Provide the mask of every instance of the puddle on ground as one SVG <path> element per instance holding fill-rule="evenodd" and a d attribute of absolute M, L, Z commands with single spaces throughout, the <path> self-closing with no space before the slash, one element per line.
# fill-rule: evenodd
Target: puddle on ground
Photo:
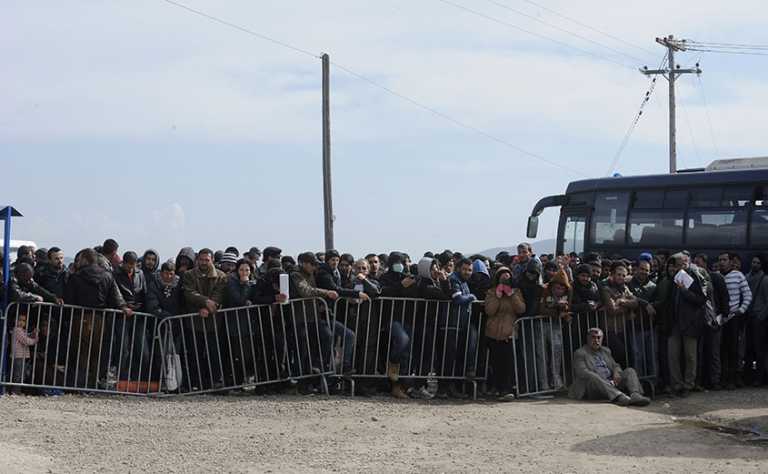
<path fill-rule="evenodd" d="M 680 417 L 672 417 L 672 421 L 680 425 L 695 428 L 704 429 L 727 435 L 731 435 L 741 441 L 749 443 L 768 443 L 768 434 L 763 432 L 755 427 L 751 428 L 746 428 L 724 424 L 725 423 L 700 418 Z"/>

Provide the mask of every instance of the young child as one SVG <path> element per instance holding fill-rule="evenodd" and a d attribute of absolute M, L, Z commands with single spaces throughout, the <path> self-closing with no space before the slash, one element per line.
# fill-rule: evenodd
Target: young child
<path fill-rule="evenodd" d="M 18 314 L 14 331 L 14 337 L 12 349 L 12 360 L 11 364 L 12 376 L 11 382 L 16 383 L 25 383 L 25 375 L 31 368 L 31 362 L 30 347 L 38 343 L 38 330 L 34 328 L 31 338 L 27 332 L 27 314 Z M 10 391 L 13 393 L 20 393 L 18 387 Z"/>

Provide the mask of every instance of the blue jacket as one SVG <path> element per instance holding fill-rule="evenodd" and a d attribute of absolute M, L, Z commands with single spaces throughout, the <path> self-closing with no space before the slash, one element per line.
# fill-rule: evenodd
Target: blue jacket
<path fill-rule="evenodd" d="M 468 282 L 465 281 L 455 272 L 449 276 L 451 298 L 454 303 L 461 306 L 467 306 L 478 299 L 471 292 Z"/>

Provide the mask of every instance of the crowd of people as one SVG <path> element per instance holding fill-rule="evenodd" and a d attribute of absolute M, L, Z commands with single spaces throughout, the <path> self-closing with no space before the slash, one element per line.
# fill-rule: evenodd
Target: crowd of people
<path fill-rule="evenodd" d="M 490 368 L 486 392 L 504 401 L 515 398 L 515 351 L 512 342 L 519 337 L 521 317 L 543 317 L 552 322 L 536 327 L 549 349 L 534 349 L 529 360 L 539 369 L 534 383 L 540 391 L 559 388 L 570 382 L 572 397 L 601 397 L 622 405 L 647 403 L 629 365 L 656 375 L 657 391 L 684 398 L 690 391 L 732 389 L 748 384 L 759 386 L 768 382 L 768 287 L 765 255 L 752 256 L 745 276 L 740 255 L 723 251 L 713 262 L 707 255 L 664 251 L 642 253 L 634 260 L 596 254 L 536 255 L 530 244 L 520 243 L 516 253 L 501 252 L 493 258 L 450 251 L 428 252 L 416 262 L 405 252 L 371 253 L 360 259 L 335 250 L 302 253 L 295 259 L 276 247 L 252 248 L 242 254 L 234 246 L 221 251 L 183 247 L 174 259 L 162 261 L 157 250 L 119 252 L 118 242 L 108 238 L 102 245 L 78 251 L 73 263 L 66 267 L 62 248 L 19 248 L 13 265 L 7 300 L 22 303 L 43 302 L 120 310 L 127 318 L 137 312 L 161 317 L 197 313 L 194 328 L 210 346 L 216 344 L 213 315 L 222 309 L 281 303 L 297 298 L 323 298 L 332 303 L 342 296 L 363 303 L 386 297 L 451 301 L 456 308 L 440 331 L 455 331 L 458 345 L 445 350 L 455 359 L 475 354 L 478 344 L 489 351 Z M 400 399 L 415 395 L 402 381 L 405 362 L 412 348 L 414 328 L 401 321 L 389 321 L 385 338 L 389 346 L 385 368 L 391 394 Z M 579 330 L 576 343 L 564 342 L 562 328 L 579 315 L 601 312 L 613 321 L 643 318 L 649 324 L 622 341 L 608 334 L 606 344 L 602 345 L 603 331 L 591 324 L 587 335 Z M 341 318 L 324 317 L 312 322 L 328 352 L 334 340 L 342 340 L 341 373 L 352 377 L 358 369 L 353 362 L 356 333 Z M 28 318 L 19 316 L 7 329 L 13 333 L 10 356 L 21 368 L 46 327 L 28 328 Z M 484 327 L 476 327 L 469 316 L 470 306 L 484 304 Z M 564 349 L 576 352 L 566 381 L 560 376 Z M 467 378 L 475 377 L 476 360 L 462 360 Z M 280 287 L 283 274 L 289 274 L 289 292 Z M 13 371 L 12 380 L 23 380 L 25 373 Z M 224 384 L 224 374 L 218 374 L 214 386 Z M 205 351 L 202 357 L 215 357 L 215 351 Z"/>

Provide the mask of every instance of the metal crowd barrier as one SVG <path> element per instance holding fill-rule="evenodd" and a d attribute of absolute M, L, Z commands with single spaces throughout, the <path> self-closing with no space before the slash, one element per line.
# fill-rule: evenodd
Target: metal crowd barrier
<path fill-rule="evenodd" d="M 251 390 L 259 386 L 282 383 L 298 385 L 302 381 L 318 381 L 324 393 L 329 393 L 326 378 L 335 372 L 332 354 L 332 334 L 329 322 L 327 305 L 321 298 L 306 299 L 294 299 L 284 304 L 261 305 L 224 309 L 204 318 L 197 313 L 168 317 L 159 322 L 156 333 L 161 355 L 161 370 L 164 393 L 184 395 L 234 390 Z"/>
<path fill-rule="evenodd" d="M 154 315 L 136 312 L 128 318 L 121 310 L 88 308 L 70 305 L 58 305 L 47 303 L 11 303 L 2 317 L 1 327 L 6 331 L 7 353 L 3 353 L 5 372 L 0 384 L 12 391 L 34 389 L 48 391 L 93 392 L 138 395 L 158 394 L 160 388 L 159 379 L 160 369 L 154 337 L 157 321 Z"/>
<path fill-rule="evenodd" d="M 467 307 L 449 301 L 406 298 L 379 298 L 369 301 L 341 298 L 335 301 L 333 315 L 322 298 L 291 300 L 285 304 L 260 305 L 220 310 L 206 319 L 195 313 L 159 319 L 149 314 L 135 313 L 129 318 L 120 310 L 87 308 L 69 305 L 12 303 L 0 317 L 0 326 L 6 330 L 7 349 L 0 360 L 5 369 L 0 385 L 12 390 L 29 389 L 143 395 L 208 393 L 276 384 L 319 383 L 322 390 L 328 394 L 328 376 L 349 381 L 353 395 L 356 382 L 389 380 L 388 369 L 395 368 L 398 379 L 410 385 L 435 381 L 444 387 L 462 389 L 469 384 L 476 399 L 479 382 L 487 382 L 491 369 L 484 334 L 485 316 L 481 300 Z M 642 381 L 653 382 L 658 375 L 657 343 L 653 319 L 644 312 L 633 319 L 598 311 L 573 315 L 570 320 L 540 316 L 517 319 L 517 337 L 513 340 L 515 395 L 521 397 L 549 394 L 565 389 L 572 381 L 573 353 L 584 344 L 587 329 L 598 326 L 605 332 L 604 343 L 622 367 L 634 367 Z M 30 340 L 33 328 L 37 328 L 37 341 Z M 18 322 L 26 317 L 26 325 Z"/>
<path fill-rule="evenodd" d="M 433 380 L 461 391 L 465 383 L 471 386 L 473 398 L 477 397 L 478 382 L 486 381 L 488 366 L 488 355 L 482 335 L 485 317 L 482 300 L 469 306 L 459 306 L 448 300 L 436 300 L 380 297 L 369 301 L 346 298 L 337 299 L 334 306 L 335 322 L 342 324 L 355 334 L 353 348 L 348 348 L 346 338 L 339 338 L 335 345 L 339 359 L 350 359 L 346 362 L 337 363 L 337 375 L 349 381 L 354 395 L 356 382 L 368 380 L 389 380 L 388 368 L 397 374 L 399 380 L 411 385 Z"/>
<path fill-rule="evenodd" d="M 516 360 L 515 367 L 516 395 L 520 397 L 550 394 L 563 390 L 572 383 L 573 353 L 585 344 L 588 329 L 599 326 L 604 332 L 603 344 L 610 349 L 615 360 L 624 368 L 631 367 L 635 369 L 641 381 L 654 382 L 658 373 L 658 366 L 656 350 L 657 344 L 653 319 L 644 312 L 633 319 L 622 316 L 610 316 L 604 311 L 596 311 L 587 313 L 574 314 L 570 320 L 545 316 L 528 317 L 517 319 L 518 337 L 513 341 Z"/>

